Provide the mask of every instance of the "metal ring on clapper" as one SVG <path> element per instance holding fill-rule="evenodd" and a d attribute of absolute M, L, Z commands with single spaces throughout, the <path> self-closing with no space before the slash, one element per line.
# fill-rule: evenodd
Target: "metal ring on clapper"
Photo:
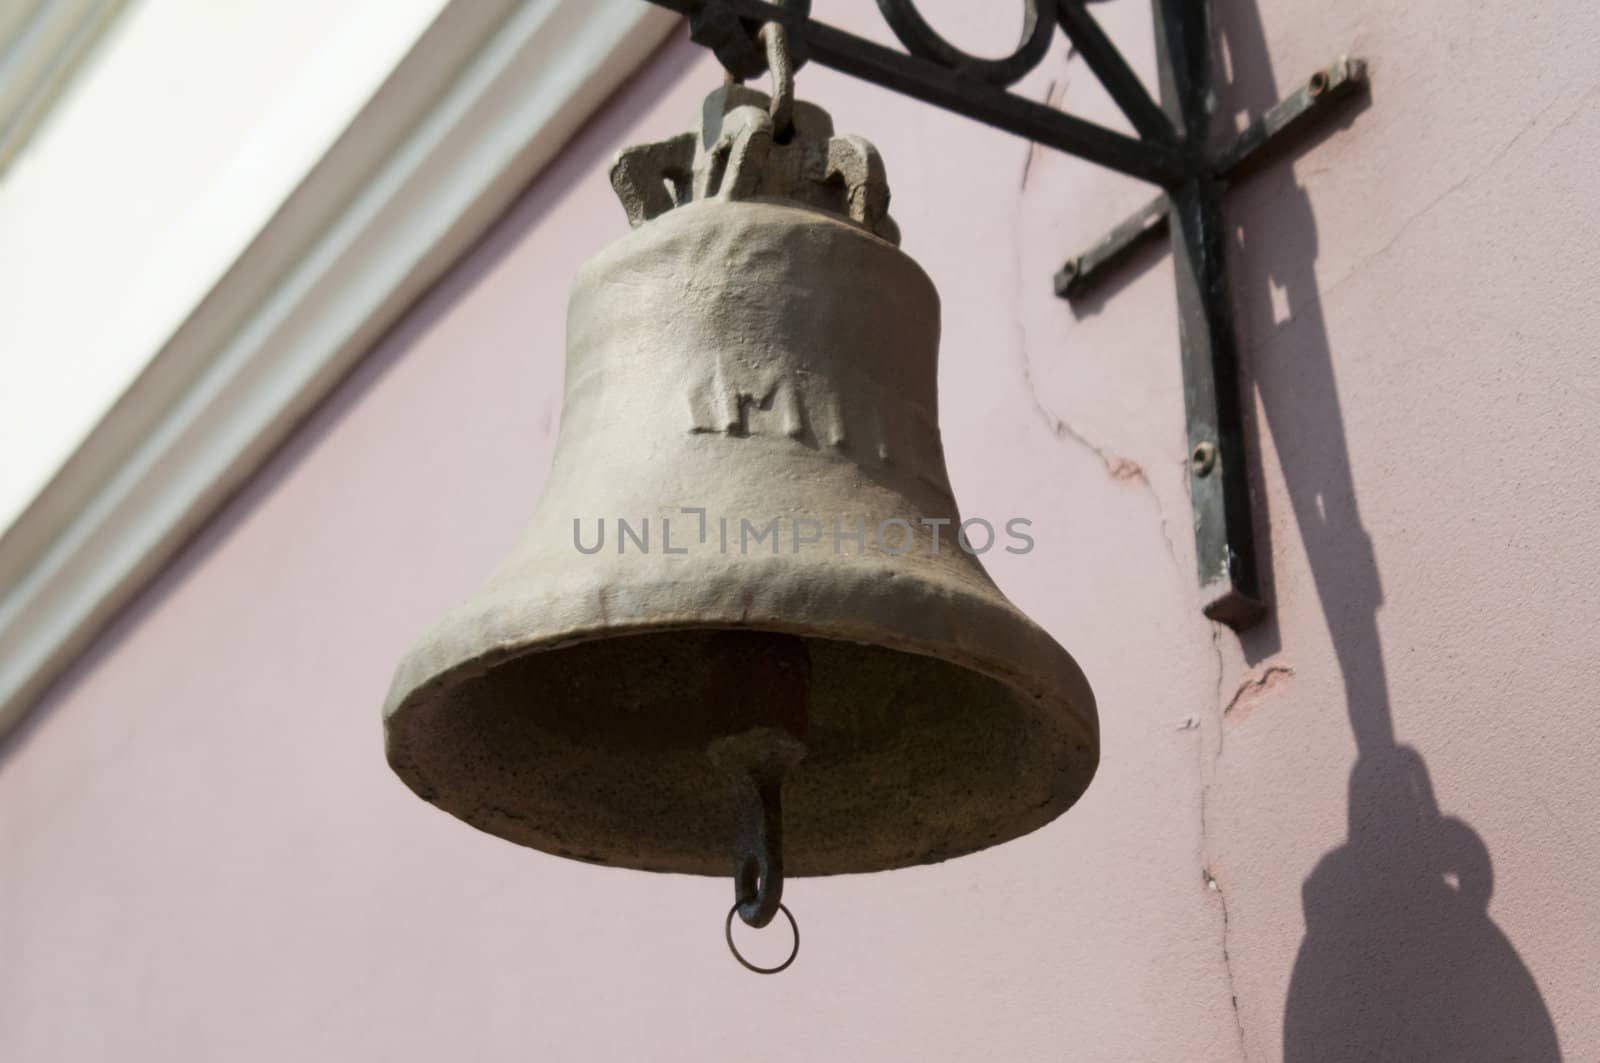
<path fill-rule="evenodd" d="M 777 908 L 789 921 L 793 934 L 793 947 L 788 957 L 779 965 L 768 968 L 761 967 L 752 963 L 740 953 L 733 939 L 732 929 L 734 916 L 738 911 L 739 905 L 735 904 L 729 911 L 725 921 L 725 935 L 729 949 L 738 962 L 750 971 L 760 974 L 775 974 L 783 971 L 793 963 L 798 954 L 800 943 L 800 937 L 797 924 L 791 912 L 781 902 Z"/>

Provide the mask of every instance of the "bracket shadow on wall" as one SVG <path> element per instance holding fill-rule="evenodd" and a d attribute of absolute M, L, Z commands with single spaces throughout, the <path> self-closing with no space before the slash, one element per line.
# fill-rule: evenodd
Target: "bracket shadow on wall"
<path fill-rule="evenodd" d="M 1086 0 L 1024 0 L 1024 28 L 1018 49 L 1005 58 L 985 59 L 966 54 L 940 37 L 908 0 L 877 0 L 878 8 L 908 55 L 810 19 L 810 0 L 649 0 L 689 16 L 692 40 L 713 50 L 730 75 L 740 80 L 764 73 L 767 59 L 755 35 L 763 22 L 783 23 L 797 64 L 809 60 L 1159 186 L 1162 193 L 1085 252 L 1070 258 L 1054 278 L 1056 295 L 1073 300 L 1145 240 L 1169 233 L 1174 257 L 1197 563 L 1204 615 L 1242 630 L 1265 615 L 1253 534 L 1237 346 L 1224 261 L 1222 198 L 1229 181 L 1265 159 L 1269 150 L 1307 129 L 1365 83 L 1363 63 L 1344 57 L 1311 74 L 1299 88 L 1236 136 L 1217 144 L 1211 139 L 1212 39 L 1209 0 L 1152 0 L 1160 82 L 1158 104 L 1086 8 Z M 1127 136 L 1007 91 L 1045 58 L 1059 26 L 1139 135 Z"/>

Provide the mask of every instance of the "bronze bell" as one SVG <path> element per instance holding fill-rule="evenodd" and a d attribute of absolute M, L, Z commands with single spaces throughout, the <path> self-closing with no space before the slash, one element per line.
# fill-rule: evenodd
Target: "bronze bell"
<path fill-rule="evenodd" d="M 766 95 L 732 84 L 706 99 L 698 132 L 621 153 L 611 175 L 635 228 L 580 269 L 569 304 L 565 397 L 553 470 L 528 532 L 480 592 L 444 617 L 401 661 L 384 711 L 389 764 L 417 794 L 476 827 L 529 847 L 575 859 L 642 870 L 737 876 L 742 915 L 758 926 L 772 916 L 783 877 L 863 872 L 934 862 L 1006 841 L 1047 823 L 1077 800 L 1096 770 L 1099 748 L 1094 696 L 1072 657 L 1001 594 L 963 540 L 941 450 L 935 390 L 940 301 L 929 277 L 899 248 L 878 153 L 859 137 L 837 136 L 821 108 L 794 103 L 791 128 L 775 126 Z"/>

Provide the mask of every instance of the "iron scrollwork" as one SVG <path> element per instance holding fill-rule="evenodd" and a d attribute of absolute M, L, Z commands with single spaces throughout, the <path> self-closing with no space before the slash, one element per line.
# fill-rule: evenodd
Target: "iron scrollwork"
<path fill-rule="evenodd" d="M 1011 55 L 995 59 L 976 57 L 947 42 L 923 17 L 912 0 L 877 0 L 880 14 L 906 51 L 898 51 L 811 19 L 809 0 L 650 0 L 689 16 L 691 39 L 712 50 L 732 78 L 743 81 L 766 72 L 766 54 L 756 35 L 762 23 L 784 24 L 796 68 L 809 60 L 1164 187 L 1184 179 L 1189 168 L 1174 128 L 1085 9 L 1085 0 L 1024 0 L 1022 41 Z M 1057 28 L 1061 28 L 1141 134 L 1133 138 L 1007 90 L 1045 59 Z"/>
<path fill-rule="evenodd" d="M 949 44 L 923 17 L 912 0 L 877 0 L 878 7 L 888 25 L 910 54 L 997 87 L 1008 88 L 1040 64 L 1046 55 L 1053 36 L 1054 18 L 1042 16 L 1040 0 L 1024 0 L 1024 25 L 1020 43 L 1012 55 L 999 59 L 985 59 L 973 56 Z"/>

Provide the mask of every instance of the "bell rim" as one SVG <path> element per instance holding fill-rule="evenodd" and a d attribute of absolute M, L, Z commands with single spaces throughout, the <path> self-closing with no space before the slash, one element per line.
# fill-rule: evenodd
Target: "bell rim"
<path fill-rule="evenodd" d="M 528 848 L 597 865 L 659 872 L 725 876 L 724 861 L 615 859 L 610 853 L 568 849 L 547 836 L 548 844 L 537 844 L 495 829 L 480 812 L 463 812 L 449 806 L 450 795 L 434 787 L 415 755 L 406 734 L 406 716 L 459 685 L 518 658 L 603 640 L 674 632 L 731 630 L 764 632 L 861 645 L 945 661 L 1003 685 L 1017 695 L 1026 715 L 1054 729 L 1070 742 L 1078 758 L 1068 781 L 1040 806 L 1014 809 L 1002 830 L 976 843 L 860 861 L 847 867 L 818 864 L 795 853 L 789 860 L 789 877 L 815 877 L 846 873 L 863 873 L 936 863 L 1009 841 L 1045 826 L 1077 802 L 1097 774 L 1101 755 L 1097 704 L 1087 679 L 1069 652 L 993 588 L 991 595 L 944 586 L 939 590 L 968 600 L 956 606 L 965 619 L 983 612 L 1002 613 L 1014 631 L 1030 631 L 1035 650 L 1048 658 L 1058 683 L 1030 682 L 1027 673 L 955 643 L 936 644 L 895 633 L 880 621 L 864 617 L 849 634 L 842 624 L 824 632 L 812 623 L 767 614 L 673 619 L 662 615 L 609 620 L 560 630 L 546 630 L 486 645 L 480 651 L 435 669 L 419 682 L 407 682 L 407 675 L 428 667 L 418 659 L 432 639 L 426 635 L 402 661 L 383 711 L 386 757 L 391 768 L 416 795 L 477 829 Z M 465 606 L 442 619 L 438 628 L 448 627 L 473 611 Z M 490 613 L 494 606 L 479 599 L 466 604 Z M 681 584 L 666 585 L 681 592 Z"/>

